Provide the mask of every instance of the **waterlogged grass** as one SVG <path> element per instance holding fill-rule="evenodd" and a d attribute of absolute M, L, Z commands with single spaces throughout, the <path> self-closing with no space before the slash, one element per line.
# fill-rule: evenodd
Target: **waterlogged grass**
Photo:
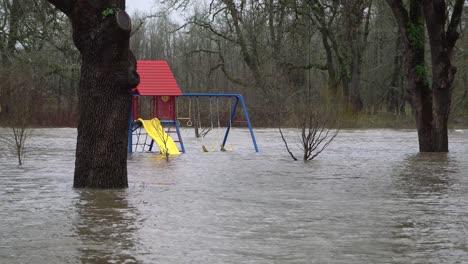
<path fill-rule="evenodd" d="M 388 113 L 374 114 L 364 114 L 345 114 L 339 117 L 341 126 L 343 128 L 393 128 L 410 129 L 415 128 L 415 122 L 413 116 L 402 116 Z"/>
<path fill-rule="evenodd" d="M 416 125 L 415 118 L 411 115 L 403 115 L 403 116 L 387 113 L 380 113 L 378 114 L 344 114 L 339 117 L 341 128 L 381 128 L 404 129 L 415 129 Z M 468 116 L 457 116 L 449 119 L 449 129 L 468 129 Z"/>

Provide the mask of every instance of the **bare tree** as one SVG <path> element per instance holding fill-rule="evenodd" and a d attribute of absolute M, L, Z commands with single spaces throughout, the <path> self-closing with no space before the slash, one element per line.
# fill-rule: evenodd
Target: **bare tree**
<path fill-rule="evenodd" d="M 9 127 L 0 128 L 0 142 L 7 151 L 15 154 L 15 156 L 20 166 L 24 164 L 26 149 L 26 144 L 32 134 L 33 130 L 25 125 L 8 125 Z"/>
<path fill-rule="evenodd" d="M 299 128 L 295 139 L 298 140 L 298 147 L 302 152 L 302 159 L 305 161 L 309 161 L 314 159 L 324 151 L 331 143 L 339 133 L 336 114 L 334 113 L 326 107 L 321 105 L 317 100 L 312 101 L 310 96 L 306 95 L 304 101 L 297 100 L 297 106 L 293 109 L 296 113 L 296 119 L 292 126 Z M 292 158 L 297 161 L 298 159 L 288 143 L 288 140 L 285 136 L 280 125 L 279 132 L 284 143 L 287 151 Z"/>
<path fill-rule="evenodd" d="M 34 85 L 28 73 L 23 72 L 21 68 L 16 70 L 21 73 L 7 76 L 8 81 L 7 83 L 13 86 L 14 90 L 9 87 L 12 91 L 9 97 L 9 104 L 0 114 L 0 143 L 8 153 L 13 153 L 17 160 L 19 166 L 24 164 L 26 145 L 33 131 L 30 126 L 33 107 L 33 96 L 29 93 Z"/>

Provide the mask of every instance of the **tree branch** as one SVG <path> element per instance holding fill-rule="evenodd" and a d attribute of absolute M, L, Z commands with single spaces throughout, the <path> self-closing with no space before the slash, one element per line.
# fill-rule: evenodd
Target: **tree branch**
<path fill-rule="evenodd" d="M 453 11 L 447 30 L 446 36 L 448 44 L 449 49 L 449 53 L 450 55 L 452 51 L 455 44 L 459 37 L 459 33 L 457 32 L 457 28 L 460 23 L 461 18 L 464 6 L 464 4 L 465 0 L 457 0 L 454 7 Z"/>
<path fill-rule="evenodd" d="M 397 18 L 396 21 L 398 23 L 399 27 L 403 34 L 402 34 L 406 39 L 407 37 L 407 33 L 406 35 L 407 28 L 409 21 L 409 15 L 402 0 L 386 0 L 386 1 L 391 8 L 394 15 Z"/>
<path fill-rule="evenodd" d="M 290 150 L 287 142 L 282 132 L 282 131 L 281 127 L 279 127 L 279 131 L 281 135 L 283 141 L 287 150 L 287 151 L 295 162 L 296 161 L 298 160 Z"/>
<path fill-rule="evenodd" d="M 366 47 L 368 43 L 368 37 L 370 33 L 370 24 L 372 12 L 372 0 L 369 2 L 368 9 L 364 30 L 363 47 Z"/>
<path fill-rule="evenodd" d="M 323 71 L 329 70 L 328 69 L 328 65 L 324 65 L 316 63 L 312 63 L 312 62 L 306 65 L 296 65 L 290 62 L 283 62 L 282 64 L 288 71 L 289 72 L 300 69 L 304 70 L 317 69 Z"/>
<path fill-rule="evenodd" d="M 73 8 L 73 0 L 46 0 L 53 5 L 58 9 L 64 13 L 68 16 L 70 16 L 71 13 Z"/>

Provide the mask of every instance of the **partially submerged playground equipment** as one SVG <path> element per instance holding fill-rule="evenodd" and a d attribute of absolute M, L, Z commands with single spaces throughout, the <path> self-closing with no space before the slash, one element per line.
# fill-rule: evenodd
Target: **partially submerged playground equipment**
<path fill-rule="evenodd" d="M 175 155 L 186 152 L 180 128 L 180 121 L 184 122 L 188 126 L 198 125 L 200 123 L 194 121 L 197 117 L 192 117 L 191 112 L 191 104 L 193 97 L 199 105 L 198 98 L 209 98 L 210 102 L 210 107 L 211 128 L 213 128 L 212 98 L 218 100 L 222 98 L 230 99 L 234 100 L 233 104 L 230 104 L 229 117 L 225 124 L 226 128 L 222 142 L 219 143 L 220 151 L 226 151 L 225 147 L 228 141 L 229 135 L 233 124 L 242 124 L 248 127 L 255 151 L 259 152 L 255 137 L 244 99 L 241 94 L 216 94 L 194 93 L 182 93 L 167 62 L 165 61 L 138 61 L 138 72 L 141 80 L 139 86 L 133 89 L 132 104 L 132 112 L 129 127 L 129 144 L 128 149 L 129 153 L 138 152 L 154 151 L 156 146 L 158 147 L 160 152 L 167 155 Z M 177 100 L 184 97 L 189 98 L 188 117 L 179 117 Z M 245 120 L 236 120 L 237 113 L 240 106 Z M 216 101 L 217 119 L 218 128 L 221 128 L 218 105 L 218 101 Z M 149 103 L 149 111 L 145 111 L 146 107 Z M 200 113 L 198 112 L 198 121 L 200 120 Z"/>

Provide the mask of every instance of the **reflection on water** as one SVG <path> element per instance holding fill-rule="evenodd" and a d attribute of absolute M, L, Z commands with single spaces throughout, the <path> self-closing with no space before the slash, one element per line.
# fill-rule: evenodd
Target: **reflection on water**
<path fill-rule="evenodd" d="M 460 186 L 457 177 L 459 171 L 456 160 L 451 154 L 443 153 L 420 153 L 408 156 L 399 169 L 400 173 L 395 178 L 396 189 L 401 191 L 400 195 L 401 206 L 395 211 L 397 223 L 393 232 L 395 238 L 404 241 L 404 246 L 397 247 L 395 253 L 398 253 L 398 260 L 402 263 L 414 262 L 416 259 L 418 263 L 451 263 L 468 261 L 466 257 L 467 235 L 465 228 L 466 214 L 459 209 L 465 205 L 463 199 L 457 191 Z"/>
<path fill-rule="evenodd" d="M 201 145 L 217 146 L 220 138 L 199 140 L 192 137 L 191 131 L 184 131 L 184 138 L 188 153 L 167 161 L 150 153 L 134 154 L 129 157 L 129 190 L 120 191 L 72 190 L 72 181 L 76 135 L 73 129 L 47 129 L 36 131 L 36 137 L 25 167 L 19 168 L 5 156 L 0 156 L 0 263 L 241 263 L 468 263 L 468 202 L 468 130 L 450 133 L 452 145 L 450 154 L 417 154 L 417 140 L 415 131 L 375 130 L 342 131 L 333 143 L 318 159 L 308 163 L 291 161 L 276 130 L 257 130 L 256 134 L 261 152 L 255 155 L 247 130 L 234 129 L 230 143 L 234 151 L 202 153 Z"/>
<path fill-rule="evenodd" d="M 403 167 L 398 180 L 401 189 L 411 197 L 415 197 L 419 195 L 424 195 L 428 194 L 435 195 L 442 195 L 453 183 L 453 181 L 457 179 L 451 179 L 451 174 L 457 174 L 458 172 L 456 160 L 447 153 L 419 153 L 410 156 L 404 160 Z"/>
<path fill-rule="evenodd" d="M 81 263 L 137 263 L 136 258 L 131 254 L 135 249 L 135 242 L 134 233 L 136 230 L 136 222 L 137 216 L 136 209 L 129 204 L 126 197 L 127 191 L 108 191 L 86 190 L 84 191 L 79 191 L 79 199 L 76 205 L 78 216 L 75 224 L 75 228 L 82 245 L 79 249 L 80 253 Z"/>

